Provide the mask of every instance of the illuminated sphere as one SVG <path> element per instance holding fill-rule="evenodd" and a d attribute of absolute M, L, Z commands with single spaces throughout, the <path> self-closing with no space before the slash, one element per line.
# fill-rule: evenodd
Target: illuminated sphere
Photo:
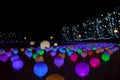
<path fill-rule="evenodd" d="M 96 68 L 100 66 L 100 59 L 95 57 L 94 57 L 90 59 L 89 63 L 91 67 Z"/>
<path fill-rule="evenodd" d="M 56 52 L 54 51 L 50 51 L 50 54 L 52 57 L 56 56 Z"/>
<path fill-rule="evenodd" d="M 31 51 L 25 50 L 25 55 L 29 58 L 31 58 L 33 54 L 33 52 Z"/>
<path fill-rule="evenodd" d="M 52 74 L 48 76 L 45 80 L 65 80 L 64 77 L 59 74 Z"/>
<path fill-rule="evenodd" d="M 49 48 L 50 46 L 50 45 L 49 41 L 45 40 L 41 42 L 40 45 L 41 49 L 45 49 L 46 47 Z"/>
<path fill-rule="evenodd" d="M 81 56 L 84 58 L 88 57 L 87 56 L 87 52 L 82 52 Z"/>
<path fill-rule="evenodd" d="M 18 49 L 14 49 L 12 52 L 14 53 L 12 54 L 18 54 Z"/>
<path fill-rule="evenodd" d="M 43 62 L 44 61 L 44 57 L 39 55 L 36 57 L 35 63 L 36 62 Z"/>
<path fill-rule="evenodd" d="M 76 74 L 81 77 L 83 78 L 89 74 L 90 70 L 89 65 L 84 62 L 79 62 L 81 63 L 76 64 L 75 69 Z"/>
<path fill-rule="evenodd" d="M 54 64 L 58 67 L 60 68 L 64 63 L 64 59 L 62 57 L 58 56 L 56 56 L 54 60 Z"/>
<path fill-rule="evenodd" d="M 4 49 L 0 49 L 0 55 L 6 53 L 6 50 Z"/>
<path fill-rule="evenodd" d="M 23 68 L 24 64 L 23 60 L 21 60 L 20 58 L 15 60 L 12 62 L 12 65 L 13 69 L 17 70 L 18 71 Z"/>
<path fill-rule="evenodd" d="M 17 55 L 12 55 L 10 59 L 11 61 L 12 62 L 17 59 L 19 59 L 19 56 Z"/>
<path fill-rule="evenodd" d="M 108 62 L 110 59 L 110 55 L 109 54 L 105 54 L 105 53 L 101 55 L 101 57 L 104 62 Z"/>
<path fill-rule="evenodd" d="M 58 56 L 63 57 L 61 58 L 65 59 L 65 54 L 61 53 L 59 53 Z"/>
<path fill-rule="evenodd" d="M 46 63 L 42 62 L 36 62 L 33 68 L 34 74 L 41 78 L 42 77 L 46 75 L 48 71 L 48 67 Z"/>
<path fill-rule="evenodd" d="M 35 45 L 35 41 L 30 41 L 30 45 L 33 46 L 31 45 Z"/>
<path fill-rule="evenodd" d="M 93 54 L 93 50 L 88 50 L 88 52 L 87 52 L 89 56 L 92 56 Z"/>
<path fill-rule="evenodd" d="M 0 57 L 0 61 L 5 62 L 7 61 L 9 57 L 5 54 L 1 54 Z"/>
<path fill-rule="evenodd" d="M 78 59 L 78 55 L 75 53 L 74 53 L 70 56 L 70 60 L 73 62 L 76 62 Z"/>

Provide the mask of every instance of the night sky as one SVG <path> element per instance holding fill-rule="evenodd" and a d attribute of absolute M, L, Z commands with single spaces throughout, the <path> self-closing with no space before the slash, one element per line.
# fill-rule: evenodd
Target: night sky
<path fill-rule="evenodd" d="M 99 16 L 103 13 L 105 13 L 108 11 L 113 10 L 113 8 L 119 5 L 119 0 L 95 0 L 97 1 L 89 0 L 80 0 L 79 2 L 75 2 L 68 1 L 70 2 L 57 2 L 51 3 L 53 2 L 48 2 L 42 3 L 42 1 L 39 5 L 37 4 L 29 4 L 24 6 L 22 5 L 21 7 L 21 5 L 16 8 L 14 5 L 11 9 L 11 7 L 7 7 L 5 10 L 5 12 L 3 11 L 4 16 L 2 21 L 5 23 L 3 29 L 4 27 L 9 26 L 11 27 L 6 27 L 8 28 L 12 29 L 11 30 L 15 29 L 18 31 L 23 31 L 32 32 L 32 35 L 34 39 L 42 36 L 43 39 L 47 39 L 49 37 L 47 36 L 53 35 L 60 36 L 61 32 L 61 28 L 65 25 L 73 25 L 80 24 L 84 21 L 88 19 L 90 19 Z M 5 30 L 7 29 L 5 28 Z M 8 29 L 6 30 L 10 30 Z M 36 36 L 37 35 L 39 36 Z"/>
<path fill-rule="evenodd" d="M 61 33 L 61 28 L 65 25 L 73 25 L 80 24 L 84 21 L 88 19 L 94 18 L 95 17 L 99 17 L 100 15 L 112 10 L 117 6 L 119 5 L 119 0 L 111 0 L 111 1 L 109 0 L 109 2 L 105 0 L 103 0 L 105 1 L 101 0 L 92 1 L 94 0 L 87 1 L 89 0 L 84 0 L 83 2 L 83 0 L 78 3 L 77 2 L 70 4 L 71 3 L 55 4 L 53 6 L 51 5 L 48 7 L 43 6 L 43 7 L 38 13 L 35 11 L 36 13 L 33 14 L 36 15 L 31 17 L 33 18 L 29 20 L 32 20 L 30 21 L 32 25 L 36 28 L 38 29 L 36 30 L 37 29 L 33 29 L 36 35 L 37 34 L 41 34 L 47 36 L 54 35 L 59 36 Z"/>

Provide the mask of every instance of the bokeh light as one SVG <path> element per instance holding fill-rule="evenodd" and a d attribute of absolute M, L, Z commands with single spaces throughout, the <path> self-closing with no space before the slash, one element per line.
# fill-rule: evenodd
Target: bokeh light
<path fill-rule="evenodd" d="M 42 62 L 36 62 L 33 68 L 34 74 L 41 78 L 46 75 L 48 71 L 48 67 L 46 63 Z"/>
<path fill-rule="evenodd" d="M 58 74 L 52 74 L 48 76 L 45 80 L 65 80 L 65 79 L 62 75 Z"/>
<path fill-rule="evenodd" d="M 96 57 L 94 57 L 90 59 L 89 63 L 91 67 L 96 68 L 100 66 L 100 59 Z"/>
<path fill-rule="evenodd" d="M 76 64 L 75 69 L 76 74 L 81 77 L 83 78 L 87 76 L 89 74 L 90 70 L 89 65 L 87 63 L 83 62 L 78 62 L 80 63 Z"/>

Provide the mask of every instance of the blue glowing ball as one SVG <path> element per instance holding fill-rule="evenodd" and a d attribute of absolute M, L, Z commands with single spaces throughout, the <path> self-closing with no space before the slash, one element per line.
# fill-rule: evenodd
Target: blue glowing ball
<path fill-rule="evenodd" d="M 12 55 L 10 59 L 11 61 L 12 62 L 17 59 L 19 59 L 19 56 L 17 55 Z"/>
<path fill-rule="evenodd" d="M 23 60 L 19 58 L 19 59 L 14 60 L 12 63 L 12 65 L 13 69 L 14 69 L 18 71 L 23 68 L 24 64 Z"/>
<path fill-rule="evenodd" d="M 18 49 L 14 49 L 13 52 L 13 54 L 18 54 Z"/>
<path fill-rule="evenodd" d="M 48 71 L 48 67 L 46 63 L 42 62 L 36 62 L 33 68 L 34 74 L 40 77 L 40 78 L 46 75 Z"/>

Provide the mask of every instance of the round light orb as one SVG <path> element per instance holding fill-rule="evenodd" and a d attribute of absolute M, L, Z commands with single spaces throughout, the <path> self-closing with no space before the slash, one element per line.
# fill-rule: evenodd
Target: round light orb
<path fill-rule="evenodd" d="M 59 53 L 58 56 L 63 57 L 61 58 L 65 59 L 65 54 L 61 53 Z"/>
<path fill-rule="evenodd" d="M 82 52 L 81 56 L 84 58 L 88 57 L 87 56 L 87 52 Z"/>
<path fill-rule="evenodd" d="M 50 46 L 50 45 L 49 41 L 45 40 L 41 42 L 40 45 L 41 49 L 45 49 L 46 47 L 49 48 Z"/>
<path fill-rule="evenodd" d="M 54 60 L 55 67 L 56 65 L 59 69 L 62 65 L 63 67 L 64 61 L 64 59 L 62 57 L 58 56 L 56 56 Z"/>
<path fill-rule="evenodd" d="M 34 74 L 41 78 L 46 75 L 48 71 L 48 67 L 46 63 L 42 62 L 36 62 L 33 68 Z"/>
<path fill-rule="evenodd" d="M 0 61 L 5 62 L 7 61 L 9 57 L 5 54 L 1 54 L 0 57 Z"/>
<path fill-rule="evenodd" d="M 19 59 L 14 60 L 12 63 L 13 70 L 14 69 L 18 71 L 22 69 L 24 65 L 24 64 L 23 60 L 19 58 Z"/>
<path fill-rule="evenodd" d="M 58 46 L 58 43 L 56 42 L 55 41 L 54 46 Z"/>
<path fill-rule="evenodd" d="M 81 63 L 76 64 L 75 69 L 76 74 L 81 77 L 83 78 L 87 76 L 89 74 L 90 70 L 89 65 L 88 64 L 84 62 L 79 62 Z"/>
<path fill-rule="evenodd" d="M 110 55 L 109 54 L 105 54 L 105 53 L 101 55 L 101 57 L 104 62 L 108 62 L 110 59 Z"/>
<path fill-rule="evenodd" d="M 95 57 L 94 57 L 90 59 L 89 63 L 91 67 L 96 68 L 100 66 L 100 59 Z"/>
<path fill-rule="evenodd" d="M 62 75 L 58 74 L 52 74 L 48 76 L 45 80 L 65 80 L 65 79 Z"/>
<path fill-rule="evenodd" d="M 92 56 L 94 52 L 92 51 L 94 50 L 88 50 L 88 52 L 87 52 L 89 56 Z"/>
<path fill-rule="evenodd" d="M 56 56 L 57 53 L 54 51 L 50 51 L 50 54 L 52 57 Z"/>
<path fill-rule="evenodd" d="M 76 62 L 78 59 L 78 55 L 75 53 L 74 53 L 70 56 L 70 60 L 73 62 Z"/>
<path fill-rule="evenodd" d="M 39 55 L 38 55 L 35 60 L 35 62 L 43 62 L 44 61 L 44 57 Z"/>
<path fill-rule="evenodd" d="M 25 55 L 29 58 L 31 58 L 33 54 L 33 52 L 31 51 L 25 50 Z"/>
<path fill-rule="evenodd" d="M 17 55 L 12 55 L 10 59 L 11 61 L 12 62 L 17 59 L 19 59 L 19 56 Z"/>
<path fill-rule="evenodd" d="M 15 48 L 12 52 L 14 53 L 12 54 L 18 54 L 18 49 Z"/>
<path fill-rule="evenodd" d="M 32 46 L 35 45 L 35 41 L 30 41 L 30 45 Z"/>
<path fill-rule="evenodd" d="M 0 48 L 0 55 L 6 53 L 6 51 L 3 47 L 1 50 Z"/>

